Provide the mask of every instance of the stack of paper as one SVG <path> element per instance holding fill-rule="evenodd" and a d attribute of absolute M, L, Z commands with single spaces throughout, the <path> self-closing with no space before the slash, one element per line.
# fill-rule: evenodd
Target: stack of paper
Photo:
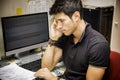
<path fill-rule="evenodd" d="M 17 64 L 13 63 L 11 63 L 11 64 L 4 67 L 0 68 L 0 80 L 31 80 L 35 78 L 34 75 L 35 72 L 33 72 L 18 66 Z"/>

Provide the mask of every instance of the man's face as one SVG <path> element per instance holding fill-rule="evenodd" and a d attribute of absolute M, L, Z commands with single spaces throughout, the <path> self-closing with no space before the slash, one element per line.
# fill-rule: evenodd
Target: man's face
<path fill-rule="evenodd" d="M 76 29 L 76 24 L 73 19 L 66 15 L 67 14 L 61 13 L 59 13 L 55 15 L 56 26 L 57 24 L 56 29 L 57 29 L 65 35 L 68 36 L 72 34 L 73 34 Z"/>

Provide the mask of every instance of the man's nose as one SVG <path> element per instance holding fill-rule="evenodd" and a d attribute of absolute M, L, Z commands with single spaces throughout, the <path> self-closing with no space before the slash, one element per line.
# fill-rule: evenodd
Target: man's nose
<path fill-rule="evenodd" d="M 56 29 L 57 28 L 59 31 L 62 27 L 62 25 L 57 25 Z"/>

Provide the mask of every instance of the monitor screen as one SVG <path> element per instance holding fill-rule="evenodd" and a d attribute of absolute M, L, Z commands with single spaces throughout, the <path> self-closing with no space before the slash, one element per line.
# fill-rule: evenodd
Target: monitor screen
<path fill-rule="evenodd" d="M 28 50 L 33 49 L 38 47 L 45 42 L 47 42 L 49 38 L 49 33 L 48 20 L 48 16 L 47 12 L 43 12 L 45 13 L 40 13 L 30 14 L 17 16 L 5 17 L 2 18 L 2 27 L 3 31 L 4 43 L 5 51 L 6 55 L 9 55 L 22 52 Z"/>

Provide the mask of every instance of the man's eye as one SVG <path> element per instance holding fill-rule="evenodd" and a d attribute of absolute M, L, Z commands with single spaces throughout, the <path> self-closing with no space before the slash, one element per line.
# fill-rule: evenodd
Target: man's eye
<path fill-rule="evenodd" d="M 58 23 L 62 23 L 66 20 L 60 19 L 56 22 Z"/>
<path fill-rule="evenodd" d="M 60 22 L 64 22 L 64 20 L 60 20 Z"/>

